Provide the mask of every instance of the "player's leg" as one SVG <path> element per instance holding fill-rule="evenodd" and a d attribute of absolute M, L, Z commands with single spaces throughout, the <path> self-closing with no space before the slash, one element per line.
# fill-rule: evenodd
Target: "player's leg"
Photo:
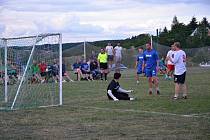
<path fill-rule="evenodd" d="M 149 94 L 151 95 L 152 94 L 152 90 L 153 82 L 152 73 L 151 69 L 145 69 L 145 74 L 148 79 L 149 89 Z"/>
<path fill-rule="evenodd" d="M 181 88 L 180 77 L 180 75 L 174 75 L 175 91 L 175 93 L 173 99 L 178 99 Z"/>
<path fill-rule="evenodd" d="M 139 75 L 142 74 L 142 68 L 141 67 L 137 67 L 136 80 L 137 84 L 139 84 Z"/>
<path fill-rule="evenodd" d="M 159 80 L 157 76 L 157 70 L 155 67 L 152 71 L 152 76 L 155 87 L 156 93 L 158 96 L 160 94 L 159 85 Z"/>
<path fill-rule="evenodd" d="M 125 93 L 118 92 L 114 94 L 115 97 L 120 100 L 130 100 L 130 99 L 129 95 Z"/>
<path fill-rule="evenodd" d="M 139 84 L 139 75 L 137 71 L 136 76 L 136 83 Z"/>
<path fill-rule="evenodd" d="M 107 82 L 107 76 L 109 71 L 108 68 L 107 64 L 105 64 L 104 71 L 105 82 L 106 80 Z"/>
<path fill-rule="evenodd" d="M 186 84 L 182 84 L 182 88 L 183 96 L 184 99 L 187 99 L 187 88 Z"/>
<path fill-rule="evenodd" d="M 185 82 L 186 72 L 184 73 L 180 76 L 181 88 L 183 95 L 183 99 L 187 99 L 187 87 Z"/>
<path fill-rule="evenodd" d="M 175 83 L 175 94 L 173 98 L 174 99 L 178 99 L 180 91 L 180 84 L 179 83 Z"/>

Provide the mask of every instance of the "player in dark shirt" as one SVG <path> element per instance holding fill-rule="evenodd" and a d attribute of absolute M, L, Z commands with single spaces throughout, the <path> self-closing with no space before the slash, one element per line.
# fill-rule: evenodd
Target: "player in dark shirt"
<path fill-rule="evenodd" d="M 114 78 L 108 86 L 107 91 L 107 95 L 110 100 L 118 101 L 119 100 L 134 100 L 134 98 L 130 97 L 129 93 L 133 92 L 133 90 L 126 90 L 121 88 L 118 81 L 119 81 L 119 80 L 121 76 L 121 74 L 119 73 L 114 73 Z"/>

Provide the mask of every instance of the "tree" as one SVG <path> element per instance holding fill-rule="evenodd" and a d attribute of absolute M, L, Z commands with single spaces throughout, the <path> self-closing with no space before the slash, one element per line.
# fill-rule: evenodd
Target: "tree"
<path fill-rule="evenodd" d="M 176 15 L 173 17 L 173 19 L 171 27 L 172 28 L 179 24 L 179 22 Z"/>
<path fill-rule="evenodd" d="M 190 30 L 193 31 L 198 27 L 197 19 L 194 17 L 193 17 L 188 25 L 187 25 Z"/>
<path fill-rule="evenodd" d="M 210 26 L 206 17 L 203 17 L 202 21 L 200 23 L 201 26 L 206 27 L 210 27 Z"/>
<path fill-rule="evenodd" d="M 168 33 L 168 31 L 167 27 L 164 27 L 163 32 L 161 32 L 165 34 Z"/>

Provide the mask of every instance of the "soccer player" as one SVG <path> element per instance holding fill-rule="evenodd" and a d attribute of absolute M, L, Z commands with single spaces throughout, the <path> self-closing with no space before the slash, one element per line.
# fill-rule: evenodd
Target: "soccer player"
<path fill-rule="evenodd" d="M 139 75 L 145 72 L 142 71 L 143 59 L 143 47 L 141 47 L 138 49 L 138 53 L 139 52 L 136 60 L 135 67 L 137 70 L 136 77 L 136 81 L 138 85 L 139 83 Z"/>
<path fill-rule="evenodd" d="M 133 90 L 126 90 L 121 88 L 119 82 L 119 78 L 120 80 L 121 74 L 119 73 L 114 73 L 114 78 L 110 83 L 108 86 L 107 91 L 107 93 L 108 99 L 116 101 L 123 100 L 134 100 L 134 98 L 130 97 L 129 93 L 133 92 Z"/>
<path fill-rule="evenodd" d="M 43 61 L 37 66 L 39 66 L 41 78 L 42 79 L 41 82 L 42 84 L 46 79 L 47 72 L 46 74 L 47 64 Z"/>
<path fill-rule="evenodd" d="M 115 63 L 115 72 L 121 73 L 120 72 L 120 66 L 122 59 L 122 46 L 121 48 L 120 43 L 117 43 L 117 45 L 114 49 L 114 53 Z"/>
<path fill-rule="evenodd" d="M 157 72 L 159 64 L 157 51 L 154 49 L 152 49 L 152 47 L 150 43 L 147 43 L 146 46 L 146 50 L 144 51 L 143 58 L 144 62 L 143 60 L 143 66 L 142 71 L 146 70 L 145 71 L 145 73 L 148 78 L 149 86 L 149 93 L 151 96 L 153 89 L 153 83 L 155 86 L 156 94 L 159 95 L 160 93 L 158 85 L 159 84 L 158 81 Z"/>
<path fill-rule="evenodd" d="M 171 50 L 169 50 L 166 57 L 167 65 L 167 74 L 165 78 L 166 79 L 170 79 L 168 80 L 172 79 L 173 71 L 174 73 L 174 65 L 169 59 L 169 58 L 173 58 L 174 57 L 175 49 L 174 45 L 171 45 Z"/>
<path fill-rule="evenodd" d="M 98 62 L 101 72 L 101 80 L 103 80 L 103 74 L 106 82 L 107 80 L 108 69 L 107 60 L 108 56 L 104 49 L 101 49 L 101 51 L 98 56 Z"/>
<path fill-rule="evenodd" d="M 112 43 L 108 43 L 107 47 L 106 45 L 106 50 L 108 57 L 108 68 L 111 69 L 112 67 L 113 62 L 114 58 L 114 50 L 112 45 L 110 44 Z"/>
<path fill-rule="evenodd" d="M 187 89 L 185 81 L 186 73 L 186 54 L 182 49 L 181 51 L 181 46 L 179 42 L 175 42 L 174 44 L 175 50 L 174 57 L 169 58 L 169 59 L 175 66 L 174 76 L 175 88 L 175 94 L 173 98 L 174 99 L 176 100 L 181 92 L 183 93 L 183 99 L 187 99 Z"/>

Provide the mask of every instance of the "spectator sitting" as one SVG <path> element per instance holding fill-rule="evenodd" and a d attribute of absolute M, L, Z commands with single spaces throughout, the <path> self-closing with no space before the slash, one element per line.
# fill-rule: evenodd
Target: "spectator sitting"
<path fill-rule="evenodd" d="M 100 77 L 100 72 L 98 68 L 98 64 L 96 60 L 92 59 L 91 58 L 90 67 L 90 71 L 94 80 L 101 78 Z"/>
<path fill-rule="evenodd" d="M 165 64 L 165 60 L 163 56 L 159 62 L 159 70 L 161 74 L 166 74 L 166 70 L 167 68 Z"/>
<path fill-rule="evenodd" d="M 72 68 L 75 74 L 77 74 L 77 80 L 80 81 L 82 76 L 83 79 L 84 77 L 80 68 L 81 68 L 81 63 L 78 59 L 72 66 Z"/>
<path fill-rule="evenodd" d="M 37 66 L 39 66 L 41 78 L 43 80 L 41 82 L 43 83 L 46 79 L 46 75 L 47 63 L 46 65 L 45 61 L 43 61 Z"/>
<path fill-rule="evenodd" d="M 81 70 L 83 75 L 85 75 L 85 79 L 90 80 L 92 80 L 93 79 L 91 74 L 90 76 L 90 67 L 86 61 L 87 60 L 83 60 L 83 63 L 81 65 Z"/>
<path fill-rule="evenodd" d="M 32 76 L 31 83 L 35 83 L 41 81 L 42 81 L 40 74 L 40 69 L 36 61 L 34 60 L 32 65 L 31 68 Z"/>
<path fill-rule="evenodd" d="M 61 81 L 66 82 L 65 78 L 66 79 L 68 80 L 66 81 L 73 82 L 74 82 L 70 77 L 68 72 L 66 70 L 66 66 L 64 62 L 62 64 L 62 76 L 63 80 Z"/>
<path fill-rule="evenodd" d="M 59 80 L 59 66 L 57 60 L 54 60 L 53 64 L 51 68 L 52 68 L 52 75 L 55 82 L 56 84 Z"/>

